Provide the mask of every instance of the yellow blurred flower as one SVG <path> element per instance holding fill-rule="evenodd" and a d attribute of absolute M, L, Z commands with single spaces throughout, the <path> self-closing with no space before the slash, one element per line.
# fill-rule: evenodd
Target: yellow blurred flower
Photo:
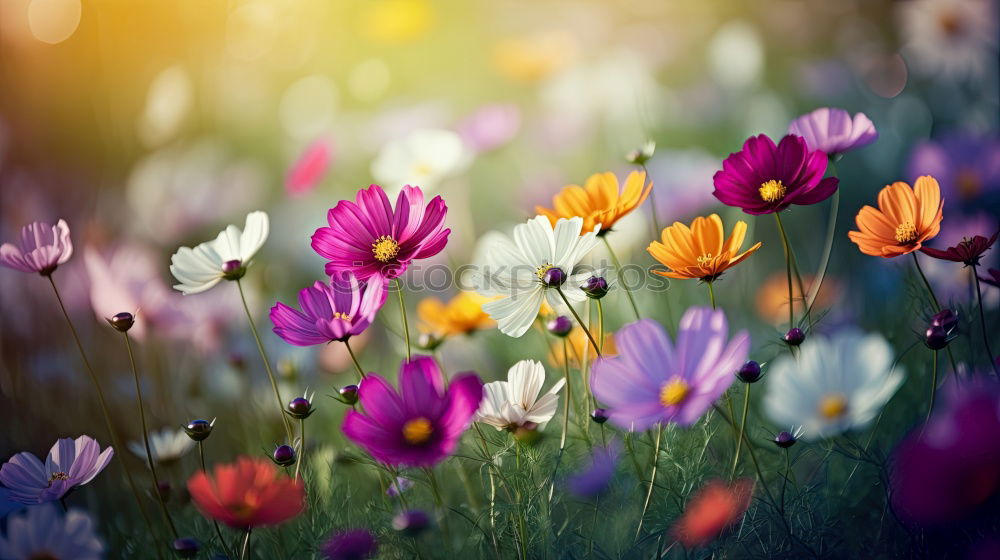
<path fill-rule="evenodd" d="M 560 218 L 570 218 L 578 216 L 584 219 L 583 231 L 592 231 L 595 225 L 601 225 L 601 235 L 611 230 L 616 222 L 631 212 L 645 201 L 654 185 L 650 181 L 647 185 L 645 172 L 633 171 L 628 176 L 621 191 L 616 175 L 609 172 L 594 174 L 587 179 L 584 186 L 570 185 L 563 188 L 553 199 L 553 210 L 536 205 L 536 212 L 547 217 L 554 226 Z"/>
<path fill-rule="evenodd" d="M 551 31 L 526 36 L 506 39 L 499 42 L 495 45 L 493 53 L 494 64 L 503 75 L 512 80 L 522 82 L 536 82 L 565 67 L 575 57 L 576 43 L 570 34 L 560 31 Z"/>
<path fill-rule="evenodd" d="M 724 231 L 721 219 L 716 213 L 706 217 L 696 217 L 690 228 L 682 223 L 676 222 L 662 231 L 662 243 L 654 240 L 646 250 L 658 261 L 671 270 L 654 272 L 663 276 L 680 279 L 701 279 L 705 281 L 715 280 L 729 268 L 741 262 L 760 248 L 761 242 L 757 243 L 744 252 L 739 253 L 746 235 L 747 225 L 742 221 L 737 222 L 729 238 L 723 242 Z"/>
<path fill-rule="evenodd" d="M 395 44 L 409 42 L 425 34 L 433 24 L 434 18 L 433 8 L 428 0 L 366 0 L 366 7 L 360 17 L 360 32 L 366 37 L 374 42 L 386 44 Z"/>
<path fill-rule="evenodd" d="M 789 318 L 787 276 L 783 270 L 772 274 L 759 287 L 756 296 L 756 310 L 761 319 L 775 325 L 786 323 Z M 832 278 L 827 275 L 816 297 L 811 313 L 815 314 L 819 311 L 829 308 L 838 298 L 840 291 L 839 284 Z M 792 281 L 793 288 L 794 312 L 796 316 L 801 316 L 804 312 L 802 297 L 797 282 Z M 803 276 L 802 281 L 808 295 L 815 277 L 809 276 Z"/>
<path fill-rule="evenodd" d="M 470 334 L 477 330 L 493 328 L 496 324 L 482 309 L 482 304 L 491 300 L 474 292 L 462 291 L 446 304 L 437 298 L 426 298 L 419 302 L 417 311 L 420 322 L 419 326 L 422 331 L 442 336 L 461 334 Z"/>
<path fill-rule="evenodd" d="M 568 334 L 570 366 L 579 369 L 584 351 L 587 350 L 587 362 L 592 364 L 597 356 L 590 344 L 589 340 L 582 328 L 576 327 Z M 564 354 L 561 341 L 557 340 L 550 347 L 548 360 L 553 367 L 560 368 L 564 366 Z M 605 357 L 617 354 L 613 333 L 606 333 L 602 353 Z M 596 340 L 598 332 L 593 332 Z"/>

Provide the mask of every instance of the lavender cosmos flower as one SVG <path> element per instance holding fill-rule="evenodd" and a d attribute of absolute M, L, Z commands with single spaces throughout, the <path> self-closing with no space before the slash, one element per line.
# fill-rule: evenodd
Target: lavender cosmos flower
<path fill-rule="evenodd" d="M 0 467 L 0 482 L 11 491 L 9 499 L 27 504 L 36 504 L 60 499 L 73 489 L 89 482 L 107 466 L 113 455 L 113 450 L 110 446 L 102 452 L 99 443 L 91 437 L 84 435 L 75 439 L 69 438 L 61 438 L 52 446 L 44 463 L 31 453 L 23 452 L 16 454 Z"/>
<path fill-rule="evenodd" d="M 276 334 L 290 344 L 300 346 L 308 346 L 335 341 L 345 341 L 351 337 L 362 333 L 369 325 L 386 300 L 387 292 L 381 282 L 361 284 L 352 272 L 337 272 L 331 279 L 329 284 L 319 282 L 298 292 L 301 312 L 279 302 L 271 308 L 270 317 Z"/>
<path fill-rule="evenodd" d="M 378 550 L 378 544 L 374 535 L 366 529 L 354 529 L 345 531 L 333 533 L 321 547 L 322 556 L 329 560 L 362 560 L 374 557 Z"/>
<path fill-rule="evenodd" d="M 878 138 L 878 134 L 871 120 L 863 113 L 856 113 L 853 118 L 847 111 L 837 108 L 820 108 L 794 119 L 789 127 L 789 134 L 802 136 L 810 150 L 819 150 L 830 156 L 844 153 L 871 144 Z"/>
<path fill-rule="evenodd" d="M 396 466 L 429 467 L 435 465 L 453 452 L 462 434 L 469 426 L 483 396 L 483 383 L 474 373 L 457 375 L 446 389 L 444 376 L 434 360 L 426 356 L 415 356 L 412 360 L 402 363 L 399 374 L 400 393 L 396 391 L 380 376 L 373 373 L 361 382 L 359 397 L 364 413 L 353 410 L 348 411 L 341 428 L 347 437 L 362 447 L 376 459 L 386 464 Z"/>
<path fill-rule="evenodd" d="M 618 440 L 614 440 L 605 447 L 598 447 L 594 449 L 588 466 L 567 478 L 566 483 L 567 490 L 573 494 L 583 498 L 593 497 L 605 490 L 613 478 L 618 462 L 621 451 L 621 445 Z"/>
<path fill-rule="evenodd" d="M 594 364 L 591 376 L 591 386 L 596 398 L 607 405 L 612 423 L 624 429 L 641 432 L 660 422 L 675 422 L 682 425 L 690 425 L 702 415 L 725 391 L 736 380 L 733 374 L 748 357 L 750 338 L 744 330 L 729 340 L 728 325 L 724 312 L 702 307 L 691 307 L 681 319 L 676 344 L 672 343 L 664 328 L 656 321 L 645 319 L 628 324 L 616 333 L 615 340 L 619 355 L 599 358 Z"/>
<path fill-rule="evenodd" d="M 69 229 L 65 220 L 60 219 L 54 226 L 43 222 L 34 222 L 23 227 L 18 244 L 4 243 L 0 248 L 0 264 L 13 269 L 28 273 L 35 272 L 45 276 L 50 275 L 61 264 L 65 263 L 71 257 L 73 250 Z"/>
<path fill-rule="evenodd" d="M 932 175 L 939 181 L 943 197 L 952 209 L 962 207 L 969 209 L 985 198 L 995 201 L 1000 193 L 1000 136 L 981 136 L 971 133 L 951 133 L 932 140 L 927 140 L 918 144 L 911 153 L 908 167 L 910 176 L 914 178 L 923 175 Z"/>
<path fill-rule="evenodd" d="M 833 177 L 823 178 L 827 164 L 827 155 L 819 150 L 811 150 L 803 138 L 795 135 L 786 135 L 777 146 L 766 134 L 748 138 L 740 152 L 730 154 L 724 161 L 722 170 L 716 172 L 713 178 L 715 189 L 713 193 L 723 204 L 742 208 L 745 213 L 757 215 L 778 212 L 792 204 L 809 205 L 823 201 L 834 193 L 838 186 L 838 179 Z"/>
<path fill-rule="evenodd" d="M 447 243 L 450 230 L 443 227 L 448 208 L 440 196 L 435 196 L 425 208 L 423 194 L 420 188 L 407 185 L 402 188 L 394 209 L 382 188 L 376 184 L 357 192 L 356 202 L 341 201 L 328 212 L 329 227 L 318 228 L 312 237 L 312 248 L 329 261 L 326 265 L 326 273 L 331 276 L 342 271 L 352 271 L 359 281 L 380 282 L 400 276 L 412 260 L 430 257 L 441 251 Z"/>
<path fill-rule="evenodd" d="M 29 508 L 22 514 L 14 515 L 9 518 L 5 535 L 0 535 L 0 558 L 13 560 L 50 559 L 98 560 L 104 557 L 104 545 L 95 532 L 95 524 L 87 514 L 77 509 L 72 509 L 62 515 L 54 504 L 45 504 Z"/>

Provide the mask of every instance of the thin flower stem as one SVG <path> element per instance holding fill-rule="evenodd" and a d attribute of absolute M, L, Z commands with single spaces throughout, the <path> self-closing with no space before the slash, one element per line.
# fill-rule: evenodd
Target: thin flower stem
<path fill-rule="evenodd" d="M 931 286 L 920 265 L 916 252 L 911 252 L 915 266 L 915 267 L 934 305 L 934 309 L 935 313 L 941 310 L 939 302 Z"/>
<path fill-rule="evenodd" d="M 251 331 L 257 345 L 258 350 L 261 357 L 275 397 L 278 409 L 286 434 L 287 439 L 290 444 L 293 440 L 293 436 L 291 426 L 284 412 L 284 406 L 276 378 L 273 372 L 263 344 L 256 327 L 247 303 L 241 281 L 237 278 L 236 282 L 241 299 Z"/>
<path fill-rule="evenodd" d="M 739 429 L 737 443 L 730 478 L 731 480 L 735 478 L 736 472 L 738 465 L 742 445 L 741 444 L 744 438 L 747 421 L 751 387 L 751 383 L 744 383 L 745 387 L 745 395 L 742 413 L 742 417 Z"/>
<path fill-rule="evenodd" d="M 249 548 L 250 539 L 252 531 L 252 527 L 247 527 L 246 533 L 243 544 L 241 556 L 241 560 L 247 560 L 250 547 Z"/>
<path fill-rule="evenodd" d="M 605 337 L 605 327 L 603 307 L 601 300 L 597 300 L 599 340 L 598 349 L 599 350 L 598 355 L 600 355 L 603 350 L 604 341 Z"/>
<path fill-rule="evenodd" d="M 658 423 L 656 432 L 655 441 L 652 459 L 652 464 L 649 484 L 648 488 L 636 533 L 636 539 L 640 535 L 646 513 L 650 504 L 655 484 L 658 466 L 658 459 L 662 437 L 662 423 Z"/>
<path fill-rule="evenodd" d="M 294 473 L 294 480 L 299 479 L 300 467 L 304 458 L 305 442 L 305 419 L 300 417 L 300 428 L 299 449 L 299 453 L 296 462 L 296 467 Z"/>
<path fill-rule="evenodd" d="M 366 378 L 366 375 L 363 369 L 360 365 L 358 360 L 352 348 L 351 347 L 348 339 L 344 339 L 344 343 L 348 351 L 354 365 L 362 380 Z"/>
<path fill-rule="evenodd" d="M 653 238 L 655 239 L 660 236 L 661 230 L 658 218 L 657 206 L 655 200 L 655 188 L 651 188 L 649 192 L 649 205 L 651 209 L 650 211 L 654 233 Z M 645 175 L 645 180 L 649 182 L 649 173 L 645 164 L 641 164 L 642 171 Z"/>
<path fill-rule="evenodd" d="M 553 471 L 548 498 L 550 505 L 554 494 L 555 482 L 556 475 L 564 453 L 567 439 L 569 416 L 569 412 L 572 400 L 572 394 L 570 374 L 569 359 L 568 342 L 567 338 L 563 338 L 564 372 L 564 376 L 566 388 L 566 401 L 564 405 L 562 428 L 562 432 L 560 438 L 559 450 Z"/>
<path fill-rule="evenodd" d="M 154 493 L 174 540 L 180 537 L 161 493 L 159 479 L 151 450 L 148 433 L 148 427 L 145 415 L 139 377 L 129 336 L 127 332 L 122 332 L 133 376 L 145 452 L 154 485 Z"/>
<path fill-rule="evenodd" d="M 408 362 L 411 358 L 411 354 L 410 333 L 408 325 L 407 314 L 402 289 L 402 285 L 399 279 L 397 277 L 395 280 L 397 290 L 397 294 L 401 315 L 402 324 L 404 332 L 404 336 L 406 345 L 406 354 Z"/>
<path fill-rule="evenodd" d="M 789 316 L 789 329 L 795 327 L 794 316 L 794 298 L 792 282 L 792 260 L 790 247 L 780 216 L 780 212 L 775 212 L 774 214 L 781 238 L 785 256 L 788 294 Z"/>
<path fill-rule="evenodd" d="M 707 281 L 709 296 L 710 302 L 713 310 L 717 309 L 715 296 L 714 292 L 713 281 Z"/>
<path fill-rule="evenodd" d="M 938 350 L 933 350 L 932 352 L 933 356 L 932 375 L 930 395 L 928 409 L 925 421 L 926 422 L 930 420 L 933 410 L 935 401 L 938 377 Z"/>
<path fill-rule="evenodd" d="M 221 547 L 222 547 L 227 557 L 233 558 L 233 554 L 231 553 L 228 545 L 223 536 L 219 525 L 217 521 L 213 519 L 212 522 Z M 198 441 L 198 447 L 201 470 L 207 473 L 204 450 L 204 441 Z"/>
<path fill-rule="evenodd" d="M 806 301 L 807 316 L 812 309 L 826 275 L 835 239 L 836 226 L 838 218 L 840 201 L 840 191 L 839 188 L 832 194 L 830 212 L 828 219 L 826 237 L 824 249 L 817 272 L 811 285 Z M 838 177 L 838 173 L 834 162 L 834 158 L 830 157 L 829 164 L 832 177 Z"/>
<path fill-rule="evenodd" d="M 569 309 L 575 319 L 590 341 L 599 358 L 602 355 L 600 347 L 587 327 L 587 326 L 582 320 L 577 312 L 570 303 L 560 287 L 556 287 L 555 289 Z"/>
<path fill-rule="evenodd" d="M 618 258 L 606 236 L 605 235 L 600 236 L 603 240 L 614 265 L 615 266 L 618 282 L 625 292 L 637 320 L 641 319 L 641 317 L 633 295 L 625 280 L 624 276 L 622 272 L 622 268 Z"/>
<path fill-rule="evenodd" d="M 432 468 L 426 468 L 431 488 L 439 514 L 441 515 L 442 538 L 445 546 L 446 551 L 450 557 L 451 555 L 452 542 L 451 541 L 449 524 L 447 516 L 447 511 L 444 505 L 439 486 L 435 473 Z"/>
<path fill-rule="evenodd" d="M 972 275 L 975 280 L 975 284 L 978 301 L 980 321 L 982 330 L 984 346 L 988 354 L 989 361 L 995 375 L 1000 376 L 1000 372 L 996 360 L 996 356 L 991 349 L 986 325 L 981 286 L 977 270 L 977 266 L 973 265 Z"/>

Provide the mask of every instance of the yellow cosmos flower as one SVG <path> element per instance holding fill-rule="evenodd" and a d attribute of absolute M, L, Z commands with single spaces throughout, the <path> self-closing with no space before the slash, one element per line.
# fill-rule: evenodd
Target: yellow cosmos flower
<path fill-rule="evenodd" d="M 619 189 L 618 178 L 611 172 L 594 174 L 587 179 L 584 186 L 570 185 L 563 188 L 553 199 L 553 209 L 536 206 L 536 212 L 547 217 L 554 226 L 561 217 L 567 219 L 578 216 L 584 219 L 583 231 L 592 231 L 595 225 L 601 225 L 600 236 L 611 230 L 615 223 L 641 205 L 649 195 L 653 186 L 651 182 L 647 184 L 645 172 L 634 171 L 626 178 L 623 188 Z"/>
<path fill-rule="evenodd" d="M 434 12 L 431 3 L 426 0 L 371 0 L 365 4 L 365 8 L 361 15 L 360 26 L 361 33 L 374 42 L 385 44 L 398 44 L 412 41 L 424 35 L 432 26 L 434 19 Z"/>
<path fill-rule="evenodd" d="M 446 304 L 437 298 L 425 298 L 418 304 L 417 309 L 421 330 L 443 336 L 462 334 L 470 334 L 477 330 L 493 328 L 496 324 L 482 309 L 482 304 L 491 300 L 474 292 L 462 291 Z"/>
<path fill-rule="evenodd" d="M 514 81 L 530 83 L 539 81 L 566 67 L 574 57 L 577 50 L 575 40 L 566 32 L 555 31 L 505 39 L 497 43 L 493 50 L 493 60 L 496 68 L 506 77 Z"/>
<path fill-rule="evenodd" d="M 570 367 L 575 368 L 581 367 L 581 361 L 585 351 L 588 351 L 588 362 L 592 363 L 597 357 L 584 330 L 575 326 L 568 336 Z M 556 368 L 564 367 L 564 354 L 561 341 L 556 341 L 550 348 L 548 360 L 551 365 Z M 613 333 L 606 333 L 602 353 L 605 358 L 617 354 Z M 594 337 L 598 336 L 595 330 Z"/>
<path fill-rule="evenodd" d="M 723 274 L 729 268 L 741 262 L 760 248 L 761 242 L 757 243 L 744 252 L 738 253 L 744 242 L 747 229 L 746 223 L 742 221 L 737 222 L 729 238 L 724 242 L 724 231 L 722 221 L 716 213 L 706 217 L 696 217 L 690 228 L 682 223 L 676 222 L 662 231 L 662 242 L 653 241 L 646 250 L 658 261 L 670 269 L 666 271 L 653 271 L 663 276 L 680 279 L 700 279 L 706 281 L 713 281 Z"/>

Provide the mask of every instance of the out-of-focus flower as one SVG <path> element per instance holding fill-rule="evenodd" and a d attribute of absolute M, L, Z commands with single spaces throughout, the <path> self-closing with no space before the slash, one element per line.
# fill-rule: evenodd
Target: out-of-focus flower
<path fill-rule="evenodd" d="M 286 192 L 293 196 L 303 195 L 313 190 L 326 175 L 333 157 L 333 145 L 331 141 L 325 138 L 320 138 L 309 144 L 288 171 L 285 182 Z"/>
<path fill-rule="evenodd" d="M 464 334 L 471 334 L 478 330 L 493 328 L 496 324 L 483 309 L 482 305 L 490 300 L 474 292 L 462 291 L 445 304 L 440 299 L 432 297 L 421 300 L 417 307 L 417 313 L 420 320 L 420 328 L 426 332 L 444 336 Z"/>
<path fill-rule="evenodd" d="M 215 240 L 202 243 L 194 248 L 182 247 L 172 256 L 170 270 L 179 283 L 173 287 L 186 295 L 201 293 L 213 287 L 224 278 L 236 280 L 242 277 L 253 258 L 266 241 L 269 231 L 268 215 L 260 210 L 247 215 L 245 226 L 243 230 L 234 225 L 230 225 L 218 235 Z"/>
<path fill-rule="evenodd" d="M 878 137 L 878 133 L 870 119 L 863 113 L 856 113 L 853 118 L 844 109 L 823 107 L 801 116 L 791 122 L 788 133 L 803 137 L 809 149 L 822 151 L 830 157 L 872 144 Z"/>
<path fill-rule="evenodd" d="M 552 209 L 536 205 L 536 212 L 548 218 L 554 228 L 559 219 L 583 218 L 583 231 L 590 231 L 599 227 L 599 236 L 610 232 L 617 222 L 637 208 L 645 201 L 653 187 L 652 183 L 646 184 L 646 172 L 634 171 L 628 175 L 622 187 L 613 173 L 608 172 L 591 175 L 582 187 L 575 185 L 566 186 L 554 197 Z"/>
<path fill-rule="evenodd" d="M 375 180 L 391 189 L 397 188 L 403 185 L 418 184 L 431 193 L 442 181 L 463 171 L 470 164 L 471 156 L 459 135 L 449 130 L 437 129 L 418 129 L 386 143 L 371 164 L 371 172 Z"/>
<path fill-rule="evenodd" d="M 944 134 L 939 138 L 921 142 L 912 150 L 908 167 L 910 177 L 929 175 L 938 179 L 944 196 L 952 205 L 968 207 L 981 204 L 983 197 L 1000 193 L 1000 138 L 993 136 L 986 136 L 965 132 Z"/>
<path fill-rule="evenodd" d="M 570 34 L 564 31 L 547 31 L 525 36 L 508 38 L 498 42 L 493 48 L 493 60 L 495 65 L 502 74 L 512 80 L 522 82 L 537 82 L 566 67 L 576 54 L 577 48 L 576 42 Z"/>
<path fill-rule="evenodd" d="M 960 262 L 966 266 L 977 266 L 983 254 L 992 247 L 1000 233 L 999 229 L 991 238 L 987 239 L 986 237 L 979 235 L 964 239 L 956 245 L 950 247 L 946 250 L 941 250 L 928 247 L 922 247 L 921 251 L 931 257 L 954 262 Z"/>
<path fill-rule="evenodd" d="M 379 375 L 371 374 L 360 383 L 359 400 L 364 411 L 349 410 L 342 424 L 343 433 L 379 461 L 391 466 L 432 467 L 450 455 L 455 449 L 462 434 L 469 426 L 483 396 L 483 383 L 474 373 L 457 375 L 446 388 L 444 376 L 436 362 L 428 356 L 417 356 L 401 365 L 399 375 L 399 393 Z"/>
<path fill-rule="evenodd" d="M 355 529 L 333 533 L 321 547 L 320 552 L 327 560 L 363 560 L 374 557 L 378 550 L 378 544 L 374 535 L 366 529 Z"/>
<path fill-rule="evenodd" d="M 328 212 L 329 227 L 318 228 L 312 237 L 312 247 L 321 256 L 329 260 L 324 268 L 329 276 L 345 271 L 352 272 L 360 282 L 382 284 L 403 274 L 411 261 L 434 256 L 444 248 L 451 230 L 443 227 L 448 208 L 440 196 L 434 197 L 425 207 L 423 193 L 419 187 L 404 186 L 397 198 L 394 210 L 383 188 L 372 184 L 369 188 L 358 191 L 355 202 L 343 200 Z"/>
<path fill-rule="evenodd" d="M 851 231 L 847 234 L 863 254 L 891 258 L 908 254 L 921 248 L 923 243 L 936 236 L 940 230 L 944 203 L 941 197 L 938 183 L 932 176 L 919 177 L 913 188 L 903 182 L 896 182 L 883 188 L 878 195 L 878 209 L 866 205 L 857 213 L 856 222 L 860 231 Z"/>
<path fill-rule="evenodd" d="M 5 535 L 0 535 L 0 558 L 14 560 L 66 559 L 80 560 L 101 560 L 104 556 L 105 547 L 95 530 L 95 522 L 84 512 L 73 508 L 64 514 L 60 513 L 55 505 L 45 504 L 28 508 L 23 513 L 11 515 L 8 519 Z"/>
<path fill-rule="evenodd" d="M 815 204 L 829 198 L 838 188 L 838 179 L 834 177 L 823 178 L 827 165 L 827 154 L 817 150 L 811 150 L 802 137 L 794 135 L 785 135 L 777 145 L 764 134 L 748 138 L 740 152 L 730 154 L 723 163 L 723 169 L 717 172 L 713 178 L 715 189 L 713 193 L 725 205 L 742 208 L 745 213 L 758 215 L 779 212 L 792 204 L 801 205 Z"/>
<path fill-rule="evenodd" d="M 758 315 L 764 320 L 776 326 L 787 322 L 789 315 L 788 308 L 789 302 L 786 272 L 780 271 L 772 274 L 766 278 L 757 291 L 755 302 Z M 840 285 L 836 280 L 827 275 L 815 298 L 812 309 L 813 312 L 824 310 L 830 307 L 840 296 Z M 794 313 L 797 317 L 804 314 L 803 296 L 796 281 L 792 285 Z M 816 277 L 808 275 L 802 276 L 802 282 L 807 294 L 811 292 Z"/>
<path fill-rule="evenodd" d="M 630 163 L 638 165 L 645 165 L 653 156 L 655 152 L 656 144 L 654 140 L 648 140 L 643 146 L 627 153 L 625 159 Z"/>
<path fill-rule="evenodd" d="M 204 471 L 198 471 L 188 479 L 187 486 L 193 502 L 202 514 L 234 528 L 245 529 L 255 527 L 279 525 L 297 516 L 306 508 L 304 485 L 302 481 L 284 475 L 269 460 L 261 458 L 241 457 L 233 464 L 216 464 L 211 475 Z"/>
<path fill-rule="evenodd" d="M 409 510 L 398 513 L 393 519 L 392 523 L 393 529 L 407 536 L 413 537 L 418 535 L 424 531 L 430 524 L 430 518 L 426 513 L 420 510 Z"/>
<path fill-rule="evenodd" d="M 426 34 L 433 25 L 435 17 L 433 3 L 427 0 L 377 0 L 366 4 L 360 16 L 359 29 L 362 35 L 375 42 L 390 45 L 406 43 L 416 40 Z"/>
<path fill-rule="evenodd" d="M 696 422 L 735 380 L 733 374 L 748 357 L 751 337 L 743 330 L 729 340 L 728 325 L 724 311 L 692 306 L 681 318 L 675 346 L 660 323 L 647 319 L 628 324 L 614 336 L 620 355 L 600 358 L 593 365 L 590 381 L 594 396 L 609 408 L 611 423 L 633 432 L 645 430 L 660 422 L 674 422 L 686 426 Z"/>
<path fill-rule="evenodd" d="M 456 130 L 465 144 L 470 149 L 476 152 L 486 152 L 500 147 L 508 143 L 517 133 L 521 124 L 521 116 L 517 104 L 493 104 L 481 107 L 456 125 Z"/>
<path fill-rule="evenodd" d="M 367 329 L 386 300 L 387 291 L 381 282 L 360 284 L 352 272 L 343 272 L 332 275 L 329 283 L 318 282 L 298 292 L 301 312 L 279 302 L 271 308 L 270 318 L 274 326 L 274 333 L 290 344 L 300 346 L 309 346 L 336 341 L 345 341 Z"/>
<path fill-rule="evenodd" d="M 898 5 L 900 30 L 904 44 L 903 52 L 908 62 L 925 75 L 935 77 L 966 78 L 980 76 L 995 64 L 998 33 L 995 4 L 988 0 L 915 0 Z"/>
<path fill-rule="evenodd" d="M 181 537 L 171 542 L 175 552 L 182 558 L 195 558 L 202 547 L 198 540 L 192 537 Z"/>
<path fill-rule="evenodd" d="M 54 225 L 42 222 L 34 222 L 23 227 L 17 244 L 4 242 L 0 249 L 0 265 L 27 273 L 35 272 L 45 276 L 51 275 L 59 265 L 67 262 L 72 255 L 73 249 L 68 223 L 61 219 Z"/>
<path fill-rule="evenodd" d="M 591 232 L 583 233 L 583 218 L 559 219 L 554 227 L 546 216 L 536 216 L 525 223 L 515 226 L 512 239 L 501 236 L 487 248 L 487 262 L 482 273 L 476 274 L 474 281 L 478 292 L 484 296 L 503 296 L 496 300 L 483 304 L 483 309 L 496 321 L 501 332 L 515 338 L 523 335 L 532 325 L 544 301 L 556 309 L 564 308 L 559 292 L 561 283 L 569 281 L 570 285 L 579 286 L 589 275 L 573 277 L 575 266 L 596 245 L 599 228 L 595 226 Z M 579 288 L 560 292 L 571 302 L 582 302 L 587 297 Z M 555 270 L 561 274 L 559 286 L 546 282 L 556 278 Z"/>
<path fill-rule="evenodd" d="M 490 425 L 498 429 L 512 431 L 527 424 L 539 425 L 548 421 L 554 416 L 558 403 L 558 393 L 566 381 L 560 378 L 545 394 L 539 396 L 545 379 L 545 369 L 541 363 L 530 360 L 521 360 L 510 368 L 507 375 L 507 381 L 496 381 L 484 385 L 484 396 L 474 417 L 474 421 Z"/>
<path fill-rule="evenodd" d="M 569 492 L 583 498 L 593 497 L 604 491 L 610 483 L 614 475 L 621 452 L 621 445 L 616 439 L 605 446 L 595 448 L 586 467 L 567 477 L 566 482 L 566 487 Z"/>
<path fill-rule="evenodd" d="M 692 548 L 705 545 L 719 536 L 729 527 L 738 522 L 748 508 L 752 498 L 754 483 L 752 479 L 739 479 L 731 484 L 719 480 L 707 482 L 689 501 L 681 518 L 677 520 L 670 530 L 672 535 L 685 547 Z"/>
<path fill-rule="evenodd" d="M 988 277 L 979 277 L 981 281 L 987 284 L 991 285 L 995 287 L 1000 287 L 1000 270 L 996 269 L 988 269 L 987 274 L 988 272 Z"/>
<path fill-rule="evenodd" d="M 566 338 L 569 345 L 568 351 L 571 368 L 579 368 L 585 352 L 593 360 L 596 356 L 589 340 L 582 328 L 576 326 Z M 564 352 L 561 344 L 556 344 L 549 350 L 548 361 L 554 368 L 562 368 L 564 364 Z M 602 352 L 603 356 L 612 356 L 618 354 L 613 333 L 607 333 L 604 338 Z M 596 337 L 597 333 L 591 333 Z"/>
<path fill-rule="evenodd" d="M 689 229 L 684 223 L 676 222 L 662 231 L 662 242 L 654 241 L 646 248 L 652 257 L 671 270 L 666 271 L 654 270 L 653 272 L 662 276 L 680 279 L 699 279 L 708 283 L 718 279 L 725 271 L 741 262 L 759 249 L 763 243 L 758 242 L 740 254 L 747 230 L 747 224 L 741 220 L 736 223 L 728 239 L 724 241 L 724 232 L 722 219 L 714 213 L 707 217 L 696 217 Z"/>
<path fill-rule="evenodd" d="M 396 477 L 395 483 L 391 484 L 386 491 L 386 495 L 393 497 L 397 497 L 410 489 L 414 486 L 414 481 L 411 479 L 403 477 Z"/>
<path fill-rule="evenodd" d="M 902 368 L 893 368 L 893 350 L 882 336 L 849 329 L 842 331 L 831 337 L 813 336 L 799 347 L 798 357 L 783 355 L 770 365 L 764 403 L 768 416 L 777 424 L 802 426 L 804 437 L 811 440 L 833 436 L 849 430 L 866 426 L 895 393 L 903 381 Z"/>
<path fill-rule="evenodd" d="M 195 445 L 195 441 L 189 437 L 184 429 L 175 429 L 167 427 L 157 432 L 150 432 L 149 439 L 150 451 L 154 462 L 163 464 L 175 462 L 190 451 Z M 146 451 L 143 441 L 129 441 L 127 447 L 132 453 L 144 460 L 146 459 Z"/>
<path fill-rule="evenodd" d="M 86 484 L 98 475 L 109 463 L 114 452 L 110 446 L 102 452 L 99 443 L 89 436 L 83 435 L 75 439 L 69 438 L 61 438 L 52 446 L 44 463 L 32 454 L 27 452 L 17 453 L 0 467 L 0 482 L 11 491 L 9 499 L 26 504 L 36 504 L 60 499 L 76 487 Z"/>
<path fill-rule="evenodd" d="M 647 164 L 650 175 L 657 178 L 653 193 L 656 200 L 656 212 L 663 224 L 688 219 L 693 215 L 717 203 L 717 199 L 713 195 L 713 175 L 717 169 L 718 161 L 714 155 L 700 149 L 688 149 L 684 150 L 658 150 L 655 156 Z"/>

